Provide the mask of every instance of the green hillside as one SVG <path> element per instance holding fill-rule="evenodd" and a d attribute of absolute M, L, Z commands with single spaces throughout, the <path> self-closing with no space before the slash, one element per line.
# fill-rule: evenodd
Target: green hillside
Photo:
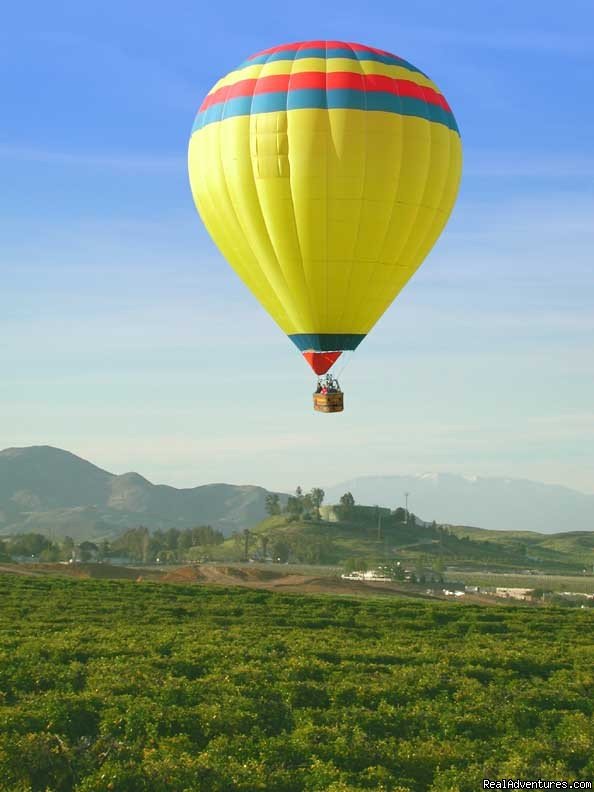
<path fill-rule="evenodd" d="M 343 564 L 350 558 L 364 558 L 372 561 L 397 560 L 413 563 L 423 562 L 427 567 L 442 568 L 446 565 L 454 565 L 459 568 L 482 568 L 494 571 L 517 571 L 531 569 L 556 573 L 580 572 L 585 568 L 591 570 L 594 563 L 594 533 L 576 533 L 545 535 L 528 532 L 489 531 L 473 528 L 427 524 L 413 517 L 404 522 L 401 513 L 375 507 L 355 506 L 339 517 L 340 508 L 330 512 L 335 520 L 309 519 L 282 514 L 267 518 L 248 533 L 236 534 L 217 547 L 213 557 L 220 560 L 270 557 L 275 560 L 314 564 Z"/>
<path fill-rule="evenodd" d="M 577 531 L 552 534 L 542 534 L 535 532 L 494 531 L 462 526 L 449 526 L 450 532 L 456 536 L 478 542 L 487 541 L 513 554 L 520 554 L 524 552 L 528 566 L 533 565 L 541 566 L 560 565 L 593 571 L 594 561 L 594 532 Z"/>

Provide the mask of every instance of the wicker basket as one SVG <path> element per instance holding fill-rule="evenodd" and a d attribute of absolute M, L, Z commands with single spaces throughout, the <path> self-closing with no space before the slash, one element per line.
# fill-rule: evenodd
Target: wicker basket
<path fill-rule="evenodd" d="M 323 394 L 321 393 L 313 393 L 313 402 L 314 410 L 326 413 L 341 412 L 344 410 L 344 403 L 343 394 L 340 390 L 339 392 Z"/>

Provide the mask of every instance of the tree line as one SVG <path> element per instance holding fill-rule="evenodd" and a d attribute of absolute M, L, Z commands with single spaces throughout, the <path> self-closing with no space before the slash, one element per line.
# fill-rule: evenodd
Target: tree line
<path fill-rule="evenodd" d="M 70 561 L 108 561 L 115 558 L 124 557 L 137 562 L 161 562 L 189 560 L 206 553 L 213 547 L 224 542 L 224 534 L 208 525 L 201 525 L 185 529 L 172 528 L 164 530 L 158 529 L 151 533 L 145 525 L 127 530 L 120 536 L 110 541 L 106 539 L 97 542 L 83 541 L 77 544 L 69 535 L 57 541 L 36 532 L 24 534 L 0 541 L 0 560 L 27 559 L 49 562 Z"/>
<path fill-rule="evenodd" d="M 287 500 L 286 505 L 283 507 L 278 493 L 269 493 L 266 498 L 265 503 L 266 512 L 271 516 L 285 514 L 296 519 L 301 518 L 311 519 L 313 518 L 320 519 L 320 508 L 323 502 L 325 495 L 324 490 L 320 488 L 314 488 L 308 493 L 304 493 L 300 485 L 295 490 L 295 495 L 290 495 Z"/>
<path fill-rule="evenodd" d="M 320 509 L 325 498 L 325 493 L 322 488 L 314 487 L 306 494 L 301 486 L 297 486 L 294 495 L 289 495 L 286 503 L 283 507 L 278 493 L 269 493 L 265 500 L 266 513 L 270 516 L 286 515 L 293 520 L 304 520 L 321 519 Z M 339 520 L 347 521 L 353 519 L 369 519 L 369 506 L 358 507 L 351 492 L 347 491 L 340 498 L 338 503 L 334 508 L 334 513 Z M 414 514 L 399 506 L 391 514 L 395 522 L 415 525 L 417 519 Z"/>

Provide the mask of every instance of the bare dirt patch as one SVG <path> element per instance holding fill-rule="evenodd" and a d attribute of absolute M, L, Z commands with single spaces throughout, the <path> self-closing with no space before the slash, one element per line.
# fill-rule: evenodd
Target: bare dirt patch
<path fill-rule="evenodd" d="M 430 599 L 435 597 L 405 587 L 396 583 L 384 583 L 369 581 L 344 580 L 338 576 L 302 574 L 280 570 L 233 566 L 204 565 L 181 567 L 163 575 L 162 582 L 179 583 L 192 583 L 212 585 L 241 586 L 252 588 L 299 593 L 325 593 L 364 596 L 401 596 Z"/>
<path fill-rule="evenodd" d="M 392 596 L 421 599 L 445 599 L 440 595 L 428 594 L 410 586 L 394 582 L 383 582 L 346 580 L 335 574 L 308 574 L 280 569 L 267 569 L 237 565 L 194 564 L 166 570 L 152 567 L 133 567 L 97 563 L 79 564 L 39 564 L 10 564 L 0 565 L 0 573 L 37 576 L 51 575 L 82 579 L 125 579 L 139 582 L 150 581 L 174 584 L 237 586 L 283 592 L 361 596 Z M 467 601 L 478 601 L 474 598 L 466 597 Z"/>

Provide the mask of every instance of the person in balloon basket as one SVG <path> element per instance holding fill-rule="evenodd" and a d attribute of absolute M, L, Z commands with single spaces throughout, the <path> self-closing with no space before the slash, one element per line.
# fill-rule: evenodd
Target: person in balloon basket
<path fill-rule="evenodd" d="M 318 379 L 317 385 L 315 393 L 325 395 L 340 392 L 340 387 L 337 380 L 327 374 L 325 381 Z"/>

